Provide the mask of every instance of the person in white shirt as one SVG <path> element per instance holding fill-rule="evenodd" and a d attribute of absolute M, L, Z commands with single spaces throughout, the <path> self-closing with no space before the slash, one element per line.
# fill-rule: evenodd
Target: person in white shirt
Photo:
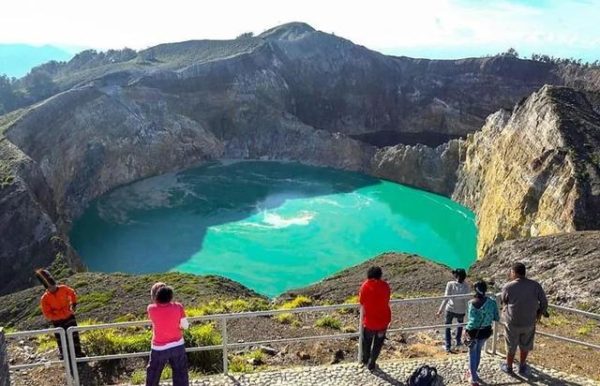
<path fill-rule="evenodd" d="M 444 299 L 437 313 L 440 317 L 445 309 L 445 324 L 450 326 L 456 318 L 457 323 L 463 323 L 467 307 L 468 298 L 458 298 Z M 447 282 L 445 292 L 445 296 L 460 295 L 466 295 L 471 293 L 469 286 L 465 281 L 467 275 L 465 269 L 456 269 L 452 271 L 455 280 Z M 444 348 L 447 353 L 451 353 L 452 341 L 451 328 L 446 328 L 445 333 L 445 343 Z M 456 331 L 456 346 L 458 347 L 462 346 L 462 337 L 463 327 L 458 327 Z"/>

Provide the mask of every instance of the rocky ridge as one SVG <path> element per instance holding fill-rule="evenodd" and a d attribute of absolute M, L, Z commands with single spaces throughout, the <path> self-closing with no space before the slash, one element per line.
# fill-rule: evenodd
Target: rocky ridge
<path fill-rule="evenodd" d="M 459 169 L 457 185 L 452 197 L 476 212 L 478 221 L 478 252 L 481 257 L 492 245 L 505 240 L 581 230 L 599 229 L 600 183 L 600 117 L 584 94 L 569 88 L 545 86 L 516 106 L 512 114 L 505 111 L 500 111 L 490 116 L 482 130 L 468 137 L 464 145 L 466 151 L 464 160 Z"/>

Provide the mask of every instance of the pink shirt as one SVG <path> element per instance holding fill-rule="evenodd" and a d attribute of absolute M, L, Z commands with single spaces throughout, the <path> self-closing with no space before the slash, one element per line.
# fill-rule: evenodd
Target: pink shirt
<path fill-rule="evenodd" d="M 186 318 L 185 312 L 183 306 L 179 303 L 174 302 L 163 304 L 150 304 L 147 309 L 148 315 L 153 327 L 152 346 L 153 349 L 169 348 L 183 344 L 183 336 L 180 324 L 182 318 Z"/>

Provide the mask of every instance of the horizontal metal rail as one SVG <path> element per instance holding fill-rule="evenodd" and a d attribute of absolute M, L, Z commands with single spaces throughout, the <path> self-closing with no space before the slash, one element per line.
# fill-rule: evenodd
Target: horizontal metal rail
<path fill-rule="evenodd" d="M 222 314 L 213 314 L 202 316 L 187 318 L 191 322 L 204 322 L 245 318 L 264 317 L 287 313 L 293 314 L 311 312 L 326 312 L 349 308 L 358 309 L 361 304 L 355 303 L 333 305 L 301 307 L 292 309 L 278 309 Z M 152 325 L 148 319 L 141 321 L 135 321 L 99 324 L 83 326 L 77 326 L 75 330 L 80 332 L 84 331 L 101 329 L 135 327 L 143 327 Z M 390 300 L 390 305 L 409 304 L 448 299 L 464 299 L 471 298 L 473 295 L 454 295 L 450 296 L 441 296 L 417 298 L 405 299 L 394 299 Z"/>
<path fill-rule="evenodd" d="M 38 367 L 49 367 L 53 365 L 63 365 L 65 361 L 59 360 L 55 360 L 57 361 L 49 361 L 30 363 L 25 364 L 11 365 L 9 366 L 9 370 L 20 370 Z"/>
<path fill-rule="evenodd" d="M 389 329 L 386 331 L 391 332 L 414 332 L 432 330 L 440 329 L 444 328 L 452 328 L 463 327 L 467 325 L 467 323 L 457 323 L 453 324 L 448 324 L 425 326 L 411 327 L 403 328 Z"/>
<path fill-rule="evenodd" d="M 593 313 L 588 311 L 585 311 L 568 307 L 551 304 L 548 304 L 550 308 L 570 313 L 582 316 L 593 319 L 600 320 L 600 314 Z"/>
<path fill-rule="evenodd" d="M 561 336 L 544 332 L 542 331 L 536 331 L 536 335 L 538 335 L 558 340 L 576 344 L 579 345 L 590 348 L 600 350 L 600 345 L 590 343 L 581 341 L 574 339 Z"/>
<path fill-rule="evenodd" d="M 60 328 L 52 328 L 48 329 L 44 329 L 8 333 L 4 334 L 7 339 L 11 339 L 28 338 L 42 335 L 53 334 L 58 334 L 60 338 L 60 343 L 63 354 L 63 359 L 58 361 L 47 361 L 30 363 L 13 365 L 9 366 L 9 370 L 20 370 L 38 367 L 49 367 L 55 365 L 63 365 L 65 370 L 65 378 L 68 386 L 70 386 L 74 383 L 69 371 L 69 359 L 67 342 L 65 329 Z"/>

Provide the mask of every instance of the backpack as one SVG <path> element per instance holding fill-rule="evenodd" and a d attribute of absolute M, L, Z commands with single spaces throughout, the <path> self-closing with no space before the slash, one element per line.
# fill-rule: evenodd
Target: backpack
<path fill-rule="evenodd" d="M 435 385 L 438 378 L 437 368 L 426 365 L 424 365 L 419 367 L 415 370 L 413 372 L 407 380 L 407 386 L 431 386 Z"/>

